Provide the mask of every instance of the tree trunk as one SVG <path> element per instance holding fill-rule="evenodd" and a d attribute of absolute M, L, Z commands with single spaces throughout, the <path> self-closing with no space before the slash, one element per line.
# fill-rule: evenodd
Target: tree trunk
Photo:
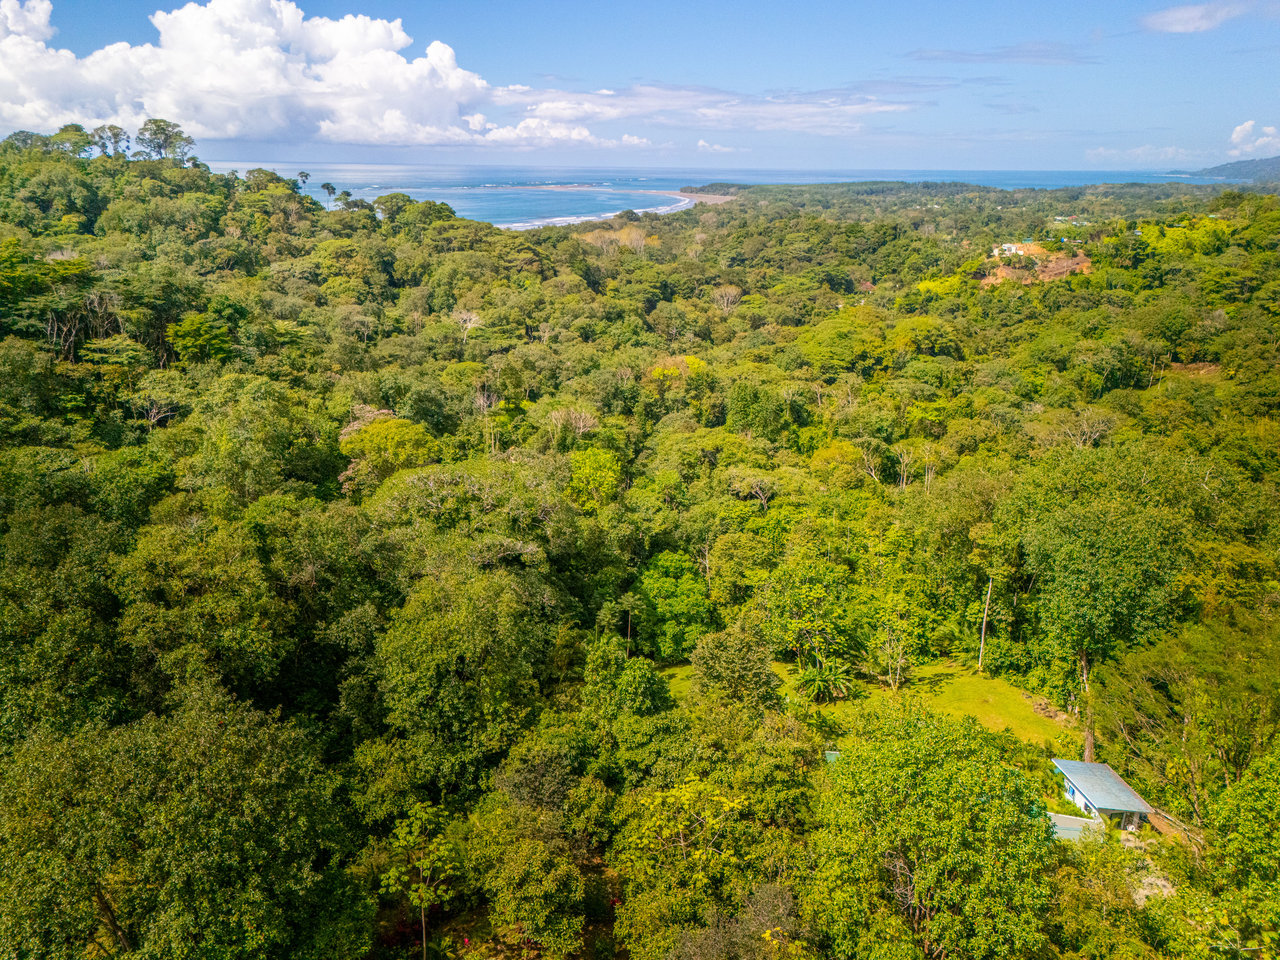
<path fill-rule="evenodd" d="M 1084 762 L 1094 762 L 1095 739 L 1093 706 L 1088 684 L 1089 669 L 1087 652 L 1083 647 L 1080 651 L 1080 666 L 1082 686 L 1082 694 L 1084 701 Z"/>
<path fill-rule="evenodd" d="M 122 949 L 126 952 L 132 952 L 132 948 L 127 936 L 118 921 L 109 901 L 101 889 L 95 886 L 93 897 L 101 917 L 106 923 Z"/>
<path fill-rule="evenodd" d="M 1086 701 L 1086 713 L 1084 747 L 1084 756 L 1083 758 L 1085 762 L 1094 762 L 1095 748 L 1095 740 L 1093 710 L 1091 702 Z"/>
<path fill-rule="evenodd" d="M 993 578 L 989 576 L 988 589 L 986 593 L 986 599 L 984 607 L 984 612 L 981 630 L 978 672 L 982 673 L 985 648 L 985 639 L 991 594 L 992 590 Z"/>

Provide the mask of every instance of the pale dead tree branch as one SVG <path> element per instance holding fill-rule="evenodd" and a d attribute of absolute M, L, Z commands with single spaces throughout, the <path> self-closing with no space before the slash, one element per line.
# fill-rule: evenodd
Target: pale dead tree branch
<path fill-rule="evenodd" d="M 909 481 L 910 468 L 916 459 L 916 452 L 906 445 L 898 444 L 892 448 L 893 452 L 899 463 L 899 469 L 900 489 L 904 491 Z"/>
<path fill-rule="evenodd" d="M 837 402 L 838 411 L 842 413 L 850 412 L 858 407 L 860 399 L 860 395 L 863 382 L 861 376 L 855 373 L 850 377 L 841 380 L 838 385 Z"/>
<path fill-rule="evenodd" d="M 613 231 L 600 229 L 592 231 L 579 235 L 579 239 L 596 247 L 607 255 L 617 250 L 620 244 L 619 235 Z"/>
<path fill-rule="evenodd" d="M 634 225 L 628 225 L 617 232 L 617 237 L 619 242 L 644 258 L 647 238 L 645 231 L 641 227 Z"/>
<path fill-rule="evenodd" d="M 864 472 L 874 481 L 879 482 L 879 473 L 880 461 L 883 454 L 884 443 L 874 438 L 864 437 L 856 442 L 862 454 Z"/>
<path fill-rule="evenodd" d="M 711 296 L 713 302 L 723 315 L 727 315 L 740 303 L 742 296 L 742 290 L 734 285 L 721 285 L 714 289 Z"/>
<path fill-rule="evenodd" d="M 579 438 L 599 426 L 597 419 L 589 412 L 575 409 L 569 411 L 568 425 Z"/>
<path fill-rule="evenodd" d="M 882 640 L 879 651 L 884 672 L 880 677 L 895 692 L 900 688 L 910 664 L 909 646 L 907 638 L 891 625 L 886 625 L 882 632 Z"/>
<path fill-rule="evenodd" d="M 598 420 L 590 412 L 578 409 L 557 409 L 550 414 L 549 420 L 553 435 L 558 437 L 567 432 L 572 432 L 578 439 L 597 428 Z"/>
<path fill-rule="evenodd" d="M 1109 414 L 1091 407 L 1086 407 L 1076 412 L 1073 418 L 1062 429 L 1063 436 L 1072 442 L 1076 448 L 1081 449 L 1094 446 L 1111 432 L 1115 425 L 1115 418 Z"/>
<path fill-rule="evenodd" d="M 862 451 L 864 470 L 873 481 L 879 482 L 878 471 L 878 460 L 869 448 L 863 447 Z"/>
<path fill-rule="evenodd" d="M 775 491 L 772 485 L 767 480 L 757 479 L 751 483 L 749 488 L 750 492 L 758 501 L 762 508 L 766 508 Z"/>
<path fill-rule="evenodd" d="M 55 347 L 60 358 L 73 359 L 75 346 L 80 334 L 81 323 L 84 317 L 79 308 L 62 311 L 50 310 L 46 315 L 46 334 L 51 346 Z M 60 298 L 64 291 L 58 287 L 57 292 Z"/>
<path fill-rule="evenodd" d="M 501 400 L 500 395 L 483 385 L 477 388 L 474 400 L 475 406 L 482 416 L 487 416 L 498 404 Z"/>
<path fill-rule="evenodd" d="M 750 471 L 730 467 L 729 487 L 732 493 L 740 499 L 752 498 L 758 501 L 762 509 L 767 509 L 769 502 L 777 495 L 777 488 L 768 476 Z"/>
<path fill-rule="evenodd" d="M 145 410 L 144 415 L 148 423 L 148 429 L 153 430 L 163 422 L 177 415 L 180 409 L 175 405 L 167 404 L 157 400 L 152 400 Z"/>
<path fill-rule="evenodd" d="M 932 482 L 935 476 L 939 462 L 938 452 L 936 448 L 933 444 L 925 444 L 922 450 L 922 461 L 924 469 L 924 485 L 926 493 L 928 493 Z"/>
<path fill-rule="evenodd" d="M 382 409 L 362 404 L 355 404 L 351 411 L 351 421 L 340 431 L 339 440 L 345 440 L 360 430 L 376 421 L 396 418 L 393 410 L 382 408 Z"/>
<path fill-rule="evenodd" d="M 497 434 L 489 417 L 489 413 L 498 406 L 502 399 L 500 395 L 482 384 L 477 390 L 475 397 L 475 405 L 482 418 L 488 447 L 491 453 L 496 454 L 498 450 Z"/>
<path fill-rule="evenodd" d="M 705 578 L 709 587 L 711 582 L 711 557 L 714 545 L 714 541 L 708 536 L 697 549 L 696 556 L 697 562 Z"/>
<path fill-rule="evenodd" d="M 90 318 L 91 337 L 95 339 L 104 339 L 112 333 L 113 320 L 118 333 L 124 333 L 123 325 L 116 314 L 119 304 L 119 298 L 115 293 L 93 290 L 85 295 L 85 306 Z"/>
<path fill-rule="evenodd" d="M 452 315 L 452 320 L 459 328 L 464 346 L 471 331 L 482 326 L 483 322 L 479 315 L 473 311 L 462 309 L 458 309 Z"/>

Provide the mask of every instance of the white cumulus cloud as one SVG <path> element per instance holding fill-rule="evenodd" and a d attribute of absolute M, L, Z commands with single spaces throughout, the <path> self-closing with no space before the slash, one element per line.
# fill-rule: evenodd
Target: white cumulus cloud
<path fill-rule="evenodd" d="M 113 43 L 82 57 L 54 45 L 51 0 L 0 0 L 0 133 L 21 128 L 48 132 L 65 123 L 115 123 L 134 130 L 149 116 L 174 120 L 196 138 L 313 141 L 397 145 L 493 145 L 509 148 L 559 143 L 609 148 L 654 146 L 644 135 L 623 125 L 643 124 L 699 130 L 765 130 L 825 136 L 849 136 L 859 133 L 868 117 L 916 109 L 923 104 L 846 89 L 750 95 L 708 88 L 637 84 L 624 89 L 603 87 L 587 92 L 513 85 L 496 87 L 458 63 L 454 50 L 442 41 L 429 42 L 418 54 L 401 21 L 352 14 L 338 18 L 307 16 L 294 0 L 199 0 L 149 18 L 158 35 L 153 43 Z"/>
<path fill-rule="evenodd" d="M 707 142 L 704 138 L 697 141 L 696 149 L 700 152 L 721 153 L 729 153 L 734 152 L 734 148 L 716 143 Z"/>
<path fill-rule="evenodd" d="M 1263 152 L 1280 152 L 1280 129 L 1276 126 L 1264 126 L 1259 128 L 1254 120 L 1249 120 L 1235 127 L 1231 133 L 1229 154 L 1233 156 L 1243 156 Z"/>
<path fill-rule="evenodd" d="M 27 0 L 26 4 L 17 0 L 0 0 L 0 39 L 14 34 L 38 40 L 50 39 L 54 31 L 50 24 L 52 8 L 51 0 Z"/>
<path fill-rule="evenodd" d="M 1209 31 L 1249 11 L 1250 4 L 1230 2 L 1208 2 L 1210 3 L 1181 5 L 1164 9 L 1142 18 L 1142 25 L 1149 30 L 1168 33 L 1196 33 Z"/>
<path fill-rule="evenodd" d="M 436 40 L 418 57 L 401 52 L 413 44 L 400 22 L 350 14 L 341 18 L 309 17 L 291 0 L 208 0 L 151 16 L 158 42 L 136 45 L 113 43 L 81 58 L 51 45 L 51 0 L 0 0 L 0 127 L 48 130 L 68 122 L 115 123 L 134 128 L 150 115 L 174 119 L 196 137 L 273 139 L 285 136 L 345 142 L 398 144 L 535 143 L 562 140 L 605 144 L 580 125 L 522 120 L 505 125 L 487 122 L 480 108 L 492 100 L 492 87 L 477 74 L 460 66 L 451 47 Z"/>

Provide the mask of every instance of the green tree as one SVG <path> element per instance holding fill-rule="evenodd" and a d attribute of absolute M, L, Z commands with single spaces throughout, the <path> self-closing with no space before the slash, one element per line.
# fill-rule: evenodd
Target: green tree
<path fill-rule="evenodd" d="M 623 713 L 646 716 L 669 709 L 673 704 L 666 680 L 656 671 L 652 662 L 644 657 L 628 658 L 623 638 L 607 634 L 589 646 L 583 675 L 584 683 L 582 694 L 583 703 L 600 717 L 611 721 Z"/>
<path fill-rule="evenodd" d="M 1051 911 L 1048 924 L 1050 938 L 1058 948 L 1076 957 L 1127 957 L 1155 959 L 1159 954 L 1144 941 L 1145 930 L 1136 895 L 1152 867 L 1140 851 L 1123 845 L 1114 835 L 1109 837 L 1101 830 L 1090 829 L 1078 840 L 1062 845 L 1063 861 L 1053 875 L 1053 889 L 1056 909 Z"/>
<path fill-rule="evenodd" d="M 556 850 L 555 846 L 536 839 L 521 839 L 505 852 L 497 866 L 485 879 L 485 889 L 490 901 L 490 918 L 504 940 L 514 944 L 526 942 L 536 943 L 547 957 L 559 960 L 579 952 L 582 945 L 584 881 L 579 870 L 565 854 Z"/>
<path fill-rule="evenodd" d="M 529 607 L 531 584 L 505 571 L 476 572 L 458 560 L 439 555 L 433 576 L 412 594 L 376 647 L 380 681 L 392 728 L 416 746 L 419 766 L 418 781 L 435 785 L 438 790 L 465 793 L 478 789 L 485 769 L 494 765 L 519 736 L 537 702 L 538 685 L 534 667 L 542 658 L 545 629 L 531 614 Z"/>
<path fill-rule="evenodd" d="M 1150 641 L 1173 622 L 1189 600 L 1186 580 L 1181 575 L 1189 560 L 1185 506 L 1165 502 L 1181 484 L 1180 468 L 1136 452 L 1117 455 L 1109 451 L 1083 449 L 1055 459 L 1024 479 L 1020 493 L 997 516 L 999 527 L 1017 524 L 1017 543 L 1024 557 L 1024 571 L 1035 582 L 1034 613 L 1042 639 L 1042 670 L 1084 716 L 1086 760 L 1093 758 L 1094 720 L 1090 682 L 1094 668 L 1139 643 Z M 1142 481 L 1148 473 L 1163 477 L 1169 488 L 1150 490 Z"/>
<path fill-rule="evenodd" d="M 707 594 L 707 584 L 690 558 L 682 553 L 666 552 L 654 556 L 641 575 L 639 586 L 640 594 L 651 608 L 656 657 L 663 662 L 676 662 L 686 659 L 702 637 L 712 627 L 712 609 Z"/>
<path fill-rule="evenodd" d="M 670 790 L 643 793 L 632 798 L 626 823 L 613 845 L 610 860 L 624 879 L 626 897 L 618 910 L 616 929 L 632 955 L 641 960 L 654 960 L 668 955 L 683 930 L 709 920 L 712 909 L 734 906 L 735 882 L 748 872 L 756 833 L 743 815 L 747 799 L 730 796 L 717 786 L 692 779 Z"/>
<path fill-rule="evenodd" d="M 168 339 L 183 364 L 192 364 L 212 361 L 224 362 L 232 358 L 235 352 L 231 328 L 223 319 L 208 313 L 188 313 L 177 323 L 169 324 L 166 329 Z"/>
<path fill-rule="evenodd" d="M 374 207 L 385 221 L 394 223 L 402 212 L 415 202 L 406 194 L 397 192 L 381 196 L 374 200 Z"/>
<path fill-rule="evenodd" d="M 344 491 L 355 496 L 367 494 L 398 470 L 416 468 L 441 461 L 446 452 L 444 446 L 433 438 L 422 425 L 384 414 L 376 417 L 370 422 L 354 423 L 343 431 L 340 447 L 341 453 L 352 460 L 341 476 Z"/>
<path fill-rule="evenodd" d="M 848 568 L 825 558 L 811 545 L 802 544 L 790 553 L 774 570 L 759 602 L 762 614 L 760 626 L 766 640 L 776 656 L 790 652 L 803 658 L 851 660 L 858 655 L 860 644 L 850 619 L 847 586 L 850 576 Z"/>
<path fill-rule="evenodd" d="M 130 138 L 127 131 L 117 125 L 109 124 L 96 127 L 91 134 L 92 144 L 104 156 L 127 156 L 129 147 Z"/>
<path fill-rule="evenodd" d="M 427 958 L 427 912 L 433 908 L 447 904 L 454 896 L 454 884 L 461 873 L 456 852 L 443 834 L 447 819 L 443 812 L 428 802 L 419 802 L 412 807 L 407 816 L 397 821 L 388 844 L 393 861 L 382 874 L 381 887 L 384 893 L 403 895 L 411 905 L 419 909 L 423 959 Z"/>
<path fill-rule="evenodd" d="M 308 745 L 307 737 L 292 727 L 215 692 L 188 690 L 177 713 L 111 729 L 88 727 L 74 737 L 60 738 L 38 733 L 3 763 L 0 787 L 0 946 L 11 955 L 78 959 L 88 953 L 185 958 L 358 958 L 369 948 L 370 905 L 342 870 L 344 844 L 332 783 Z"/>
<path fill-rule="evenodd" d="M 55 134 L 51 136 L 49 141 L 51 146 L 75 157 L 82 157 L 87 156 L 93 145 L 92 136 L 79 124 L 73 123 L 64 125 Z"/>
<path fill-rule="evenodd" d="M 777 690 L 782 681 L 773 670 L 769 650 L 738 624 L 724 631 L 703 635 L 691 656 L 695 680 L 701 691 L 720 696 L 731 702 L 744 704 L 760 710 L 773 705 L 778 701 Z"/>
<path fill-rule="evenodd" d="M 474 882 L 489 903 L 489 918 L 500 940 L 511 946 L 534 947 L 548 956 L 560 960 L 581 950 L 585 883 L 559 827 L 559 813 L 535 809 L 511 801 L 499 794 L 484 799 L 472 815 L 468 849 L 468 867 Z"/>
<path fill-rule="evenodd" d="M 1255 762 L 1241 779 L 1226 790 L 1215 805 L 1212 820 L 1216 835 L 1212 844 L 1232 891 L 1224 897 L 1248 952 L 1273 956 L 1280 951 L 1280 840 L 1276 828 L 1276 811 L 1280 809 L 1280 753 L 1273 752 Z"/>
<path fill-rule="evenodd" d="M 1207 820 L 1212 798 L 1223 788 L 1239 782 L 1252 762 L 1267 753 L 1280 736 L 1280 638 L 1274 625 L 1253 624 L 1243 631 L 1218 621 L 1188 626 L 1148 647 L 1135 649 L 1100 674 L 1103 678 L 1098 697 L 1101 732 L 1108 742 L 1123 746 L 1123 754 L 1115 760 L 1145 783 L 1161 807 L 1201 824 Z"/>
<path fill-rule="evenodd" d="M 957 722 L 933 716 L 904 713 L 875 721 L 862 730 L 833 769 L 821 807 L 822 828 L 812 840 L 817 862 L 807 900 L 808 908 L 834 957 L 912 957 L 1000 958 L 1036 956 L 1047 945 L 1041 923 L 1050 899 L 1047 872 L 1056 858 L 1052 828 L 1033 781 L 1005 764 L 991 736 L 972 720 Z"/>
<path fill-rule="evenodd" d="M 151 118 L 144 122 L 139 129 L 134 139 L 135 143 L 146 158 L 154 160 L 171 159 L 184 163 L 195 146 L 195 141 L 184 133 L 177 124 L 163 119 Z"/>
<path fill-rule="evenodd" d="M 571 453 L 572 477 L 566 493 L 570 501 L 585 513 L 593 514 L 616 497 L 621 479 L 621 469 L 617 456 L 610 451 L 598 448 L 589 448 Z"/>

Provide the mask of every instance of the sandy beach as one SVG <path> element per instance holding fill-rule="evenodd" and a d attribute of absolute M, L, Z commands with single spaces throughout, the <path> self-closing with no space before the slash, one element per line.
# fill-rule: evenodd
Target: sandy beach
<path fill-rule="evenodd" d="M 604 188 L 590 184 L 537 184 L 507 187 L 510 189 L 545 190 L 552 191 L 571 191 L 594 190 L 606 192 L 615 192 L 638 193 L 674 197 L 695 202 L 703 202 L 714 205 L 726 202 L 733 199 L 733 195 L 722 195 L 660 190 L 640 189 L 628 189 L 624 191 L 616 191 L 611 188 Z"/>
<path fill-rule="evenodd" d="M 672 198 L 677 202 L 665 206 L 650 208 L 641 208 L 636 212 L 651 212 L 661 214 L 672 213 L 691 208 L 700 203 L 715 205 L 735 199 L 730 195 L 690 193 L 679 191 L 642 189 L 614 190 L 586 183 L 580 184 L 547 184 L 513 185 L 505 189 L 556 191 L 560 192 L 583 191 L 593 191 L 609 193 L 642 194 Z M 587 215 L 546 218 L 517 223 L 499 224 L 505 229 L 525 230 L 546 226 L 564 226 L 579 223 L 610 220 L 619 211 Z"/>
<path fill-rule="evenodd" d="M 716 205 L 724 203 L 735 198 L 731 195 L 705 194 L 695 194 L 680 192 L 671 195 L 692 201 L 694 203 L 706 203 L 712 205 Z M 656 193 L 661 191 L 653 191 Z"/>

